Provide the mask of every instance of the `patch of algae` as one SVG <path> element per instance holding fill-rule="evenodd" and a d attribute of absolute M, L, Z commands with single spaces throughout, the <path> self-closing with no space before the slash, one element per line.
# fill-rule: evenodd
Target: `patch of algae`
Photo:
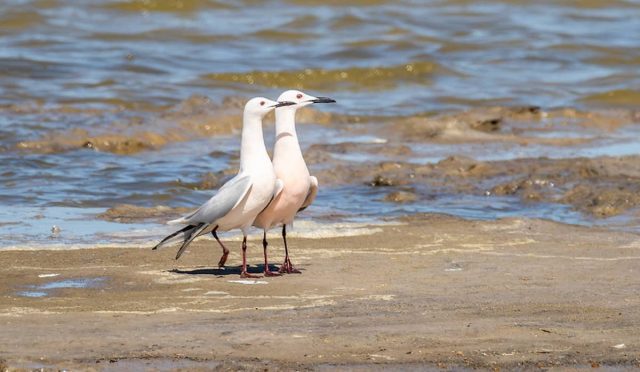
<path fill-rule="evenodd" d="M 218 82 L 237 83 L 266 86 L 274 88 L 319 89 L 340 88 L 354 90 L 365 90 L 386 89 L 394 87 L 400 83 L 414 81 L 423 81 L 429 79 L 436 74 L 447 73 L 446 69 L 433 62 L 422 61 L 388 67 L 353 67 L 342 69 L 307 69 L 291 71 L 255 71 L 244 73 L 218 73 L 208 74 L 203 77 L 207 79 Z"/>

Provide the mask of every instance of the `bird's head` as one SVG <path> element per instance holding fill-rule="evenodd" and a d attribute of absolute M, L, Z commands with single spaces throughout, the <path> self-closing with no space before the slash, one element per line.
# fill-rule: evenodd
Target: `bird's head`
<path fill-rule="evenodd" d="M 249 100 L 246 104 L 244 110 L 245 115 L 257 116 L 261 118 L 263 117 L 272 110 L 278 107 L 288 106 L 295 105 L 295 102 L 280 101 L 276 102 L 263 97 L 256 97 Z"/>
<path fill-rule="evenodd" d="M 278 101 L 287 101 L 295 103 L 293 105 L 287 106 L 294 110 L 311 104 L 318 103 L 335 103 L 336 101 L 330 98 L 326 97 L 316 97 L 309 95 L 297 90 L 289 90 L 284 92 L 279 96 Z"/>

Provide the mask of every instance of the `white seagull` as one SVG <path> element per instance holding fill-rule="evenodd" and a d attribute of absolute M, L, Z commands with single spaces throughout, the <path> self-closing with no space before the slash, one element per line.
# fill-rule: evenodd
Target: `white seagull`
<path fill-rule="evenodd" d="M 256 217 L 282 189 L 282 181 L 277 180 L 272 164 L 265 147 L 262 128 L 262 119 L 267 113 L 276 108 L 296 104 L 292 102 L 275 102 L 265 98 L 257 97 L 248 101 L 244 107 L 239 173 L 221 187 L 215 195 L 199 208 L 187 216 L 167 222 L 173 225 L 187 225 L 184 228 L 166 237 L 152 249 L 157 249 L 173 242 L 182 240 L 182 244 L 177 252 L 176 259 L 180 257 L 188 245 L 197 237 L 211 232 L 223 249 L 224 253 L 219 266 L 223 266 L 229 252 L 220 241 L 217 236 L 216 231 L 228 231 L 234 229 L 240 229 L 243 234 L 242 250 L 243 258 L 241 277 L 248 278 L 255 277 L 247 272 L 246 263 L 247 233 Z"/>
<path fill-rule="evenodd" d="M 289 257 L 286 236 L 286 226 L 292 224 L 295 216 L 298 212 L 308 207 L 314 200 L 318 191 L 318 182 L 315 176 L 311 176 L 303 157 L 296 133 L 295 122 L 295 116 L 297 109 L 315 103 L 336 103 L 333 99 L 325 97 L 314 97 L 296 90 L 289 90 L 279 95 L 279 100 L 285 100 L 296 104 L 285 107 L 281 107 L 275 110 L 276 122 L 276 138 L 273 155 L 273 166 L 277 178 L 283 182 L 283 189 L 258 216 L 254 222 L 254 226 L 264 229 L 263 246 L 265 253 L 265 263 L 267 244 L 266 235 L 267 231 L 276 226 L 282 224 L 282 234 L 285 250 L 285 259 L 279 273 L 301 273 L 292 264 Z"/>

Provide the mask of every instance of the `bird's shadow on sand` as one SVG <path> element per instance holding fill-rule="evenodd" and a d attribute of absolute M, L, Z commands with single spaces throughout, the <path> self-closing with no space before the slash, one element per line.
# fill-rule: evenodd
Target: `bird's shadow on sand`
<path fill-rule="evenodd" d="M 184 269 L 176 269 L 168 270 L 168 272 L 177 274 L 194 275 L 211 275 L 220 276 L 235 275 L 240 276 L 242 267 L 240 266 L 233 266 L 235 267 L 216 268 L 212 268 Z M 247 271 L 251 274 L 259 275 L 264 273 L 264 265 L 258 265 L 256 266 L 247 267 Z M 270 270 L 273 272 L 278 272 L 279 268 L 273 265 L 269 265 Z"/>

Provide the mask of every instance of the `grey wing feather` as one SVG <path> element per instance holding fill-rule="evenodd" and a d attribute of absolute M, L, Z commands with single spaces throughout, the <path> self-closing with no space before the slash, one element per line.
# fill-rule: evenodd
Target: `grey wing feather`
<path fill-rule="evenodd" d="M 318 189 L 318 182 L 316 177 L 312 176 L 310 176 L 310 187 L 307 195 L 301 207 L 298 211 L 299 212 L 305 209 L 310 205 L 312 204 L 315 199 L 317 195 Z"/>
<path fill-rule="evenodd" d="M 211 223 L 223 217 L 233 209 L 238 203 L 244 199 L 251 187 L 251 178 L 247 175 L 235 177 L 223 185 L 215 195 L 193 213 L 181 219 L 172 221 L 172 223 L 184 223 L 188 224 L 205 223 Z"/>

